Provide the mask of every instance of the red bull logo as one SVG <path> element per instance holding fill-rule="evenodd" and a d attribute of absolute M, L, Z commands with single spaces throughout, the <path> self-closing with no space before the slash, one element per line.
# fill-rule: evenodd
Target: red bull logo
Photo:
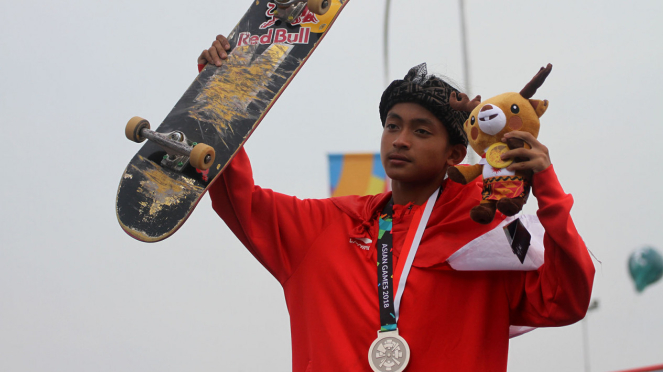
<path fill-rule="evenodd" d="M 308 27 L 301 27 L 298 32 L 289 33 L 286 29 L 270 29 L 265 35 L 252 35 L 251 33 L 247 32 L 240 33 L 237 44 L 238 47 L 250 45 L 268 45 L 273 43 L 280 44 L 309 44 L 311 29 Z"/>
<path fill-rule="evenodd" d="M 319 21 L 316 15 L 309 11 L 308 7 L 305 7 L 301 15 L 292 22 L 289 23 L 293 25 L 312 24 L 317 24 Z M 275 3 L 267 3 L 268 9 L 266 12 L 266 16 L 270 19 L 269 20 L 261 24 L 259 28 L 264 29 L 274 26 L 278 19 L 274 13 L 277 7 Z"/>
<path fill-rule="evenodd" d="M 203 174 L 202 175 L 202 179 L 204 182 L 208 182 L 209 180 L 209 169 L 203 171 L 199 169 L 196 169 L 197 173 Z"/>

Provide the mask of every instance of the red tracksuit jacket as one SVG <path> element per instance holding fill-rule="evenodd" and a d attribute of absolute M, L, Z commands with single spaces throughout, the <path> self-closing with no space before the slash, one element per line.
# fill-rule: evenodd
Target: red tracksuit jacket
<path fill-rule="evenodd" d="M 492 225 L 481 225 L 469 219 L 469 209 L 480 202 L 481 180 L 465 186 L 447 181 L 430 217 L 402 297 L 398 326 L 400 333 L 411 346 L 411 358 L 407 371 L 506 371 L 510 324 L 542 327 L 567 325 L 584 318 L 589 302 L 594 274 L 591 258 L 569 215 L 574 199 L 563 191 L 551 166 L 533 177 L 533 192 L 539 203 L 538 217 L 545 230 L 545 263 L 536 271 L 454 271 L 445 260 L 470 240 L 497 226 L 503 216 L 497 217 Z M 368 350 L 380 327 L 375 243 L 378 231 L 377 217 L 390 197 L 389 193 L 375 196 L 334 198 L 318 200 L 302 200 L 255 186 L 248 157 L 243 148 L 209 190 L 214 209 L 247 248 L 283 286 L 291 321 L 293 372 L 371 371 L 368 362 Z M 396 264 L 415 206 L 394 206 L 394 260 Z"/>

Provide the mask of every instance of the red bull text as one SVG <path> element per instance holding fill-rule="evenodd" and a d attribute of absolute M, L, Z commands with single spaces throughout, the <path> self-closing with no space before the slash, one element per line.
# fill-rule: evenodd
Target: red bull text
<path fill-rule="evenodd" d="M 238 38 L 237 47 L 252 45 L 267 45 L 275 43 L 286 44 L 309 44 L 311 29 L 308 27 L 302 27 L 298 32 L 290 33 L 285 29 L 270 29 L 265 35 L 251 35 L 251 33 L 247 32 L 240 33 Z"/>

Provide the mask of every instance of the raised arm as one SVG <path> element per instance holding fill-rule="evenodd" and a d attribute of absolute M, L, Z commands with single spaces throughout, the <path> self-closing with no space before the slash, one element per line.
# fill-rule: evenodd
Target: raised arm
<path fill-rule="evenodd" d="M 302 200 L 254 185 L 250 162 L 243 147 L 220 176 L 209 189 L 213 208 L 248 250 L 283 284 L 296 269 L 315 240 L 325 228 L 338 210 L 329 200 L 320 200 L 312 199 Z"/>
<path fill-rule="evenodd" d="M 525 140 L 531 145 L 531 149 L 519 149 L 506 152 L 505 157 L 524 157 L 531 160 L 512 165 L 533 171 L 532 190 L 539 204 L 537 215 L 546 232 L 544 236 L 545 256 L 544 264 L 536 271 L 524 272 L 511 272 L 505 275 L 505 287 L 510 306 L 511 324 L 533 326 L 560 326 L 574 323 L 585 316 L 590 300 L 595 270 L 585 243 L 578 233 L 570 215 L 573 199 L 571 195 L 565 193 L 560 184 L 551 164 L 547 149 L 535 139 L 518 132 L 511 132 L 511 136 Z"/>

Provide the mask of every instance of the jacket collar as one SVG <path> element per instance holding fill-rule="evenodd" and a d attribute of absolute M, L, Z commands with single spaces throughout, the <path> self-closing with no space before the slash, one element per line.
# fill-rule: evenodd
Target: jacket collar
<path fill-rule="evenodd" d="M 434 267 L 443 266 L 448 258 L 459 249 L 471 241 L 496 227 L 506 217 L 498 212 L 493 222 L 486 225 L 479 224 L 471 220 L 469 216 L 470 209 L 481 202 L 482 178 L 465 186 L 454 182 L 446 181 L 428 222 L 417 256 L 413 265 L 417 267 Z M 356 221 L 352 238 L 368 238 L 372 240 L 371 250 L 367 252 L 372 259 L 376 259 L 377 255 L 374 245 L 377 232 L 377 218 L 385 204 L 391 199 L 391 192 L 361 197 L 356 196 L 338 197 L 330 199 L 340 210 Z"/>

